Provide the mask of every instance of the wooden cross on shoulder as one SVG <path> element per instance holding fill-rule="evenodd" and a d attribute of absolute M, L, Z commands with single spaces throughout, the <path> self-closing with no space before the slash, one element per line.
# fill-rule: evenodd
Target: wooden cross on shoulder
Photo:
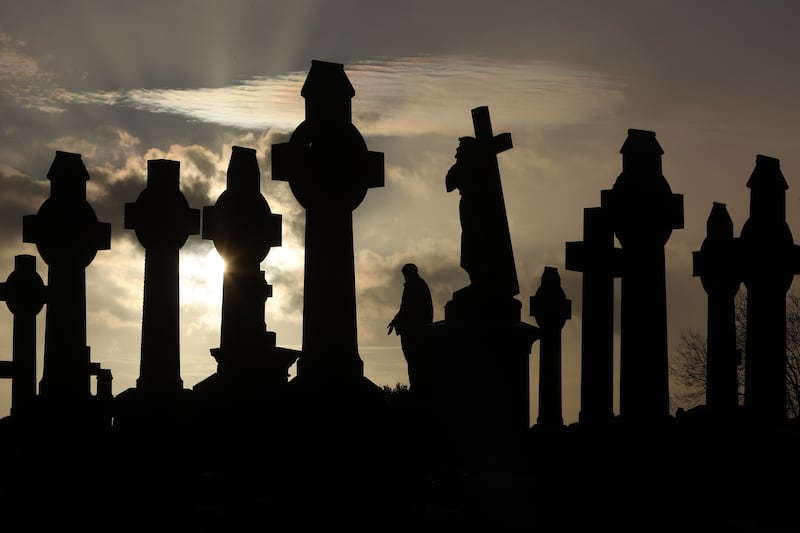
<path fill-rule="evenodd" d="M 492 127 L 489 113 L 488 106 L 480 106 L 471 110 L 476 140 L 481 144 L 488 143 L 492 145 L 494 154 L 498 154 L 513 147 L 510 133 L 502 133 L 495 136 L 492 131 Z"/>

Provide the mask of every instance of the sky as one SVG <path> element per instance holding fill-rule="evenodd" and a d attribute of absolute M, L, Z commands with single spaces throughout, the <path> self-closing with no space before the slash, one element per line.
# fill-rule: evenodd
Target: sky
<path fill-rule="evenodd" d="M 124 203 L 134 202 L 145 185 L 147 160 L 164 158 L 180 161 L 180 187 L 193 209 L 213 204 L 224 189 L 232 145 L 256 149 L 261 173 L 261 189 L 273 213 L 282 214 L 282 244 L 271 249 L 261 266 L 274 291 L 265 308 L 266 325 L 281 347 L 301 348 L 305 213 L 284 181 L 270 180 L 270 146 L 286 140 L 305 115 L 300 89 L 313 59 L 342 64 L 354 88 L 353 121 L 371 150 L 385 153 L 385 186 L 371 189 L 353 214 L 359 351 L 366 376 L 380 386 L 409 382 L 399 338 L 385 329 L 400 305 L 403 263 L 414 262 L 432 289 L 435 321 L 444 319 L 444 305 L 469 279 L 460 266 L 458 192 L 446 192 L 444 179 L 461 136 L 473 134 L 470 109 L 488 105 L 495 133 L 510 132 L 514 148 L 497 155 L 520 287 L 523 321 L 536 326 L 529 304 L 546 266 L 556 267 L 573 311 L 562 332 L 563 415 L 565 423 L 577 422 L 580 398 L 581 274 L 564 269 L 565 243 L 583 239 L 583 209 L 600 205 L 601 190 L 610 189 L 621 171 L 620 149 L 630 128 L 654 131 L 663 151 L 663 172 L 673 192 L 684 196 L 684 228 L 674 230 L 666 246 L 669 351 L 674 352 L 684 331 L 706 329 L 706 297 L 699 279 L 692 275 L 692 251 L 700 250 L 713 201 L 726 204 L 737 236 L 749 213 L 749 189 L 745 186 L 759 153 L 778 159 L 787 182 L 787 221 L 795 235 L 800 229 L 800 107 L 796 104 L 800 89 L 800 4 L 786 1 L 451 1 L 268 0 L 0 1 L 0 281 L 13 271 L 15 254 L 37 255 L 37 270 L 46 282 L 48 270 L 33 244 L 22 242 L 22 216 L 36 213 L 49 194 L 48 170 L 57 150 L 81 154 L 90 176 L 86 194 L 100 221 L 111 223 L 111 249 L 99 251 L 87 271 L 87 339 L 93 361 L 112 371 L 114 395 L 134 386 L 139 370 L 144 253 L 133 232 L 124 228 Z M 194 235 L 181 250 L 181 375 L 187 389 L 216 371 L 209 349 L 218 347 L 223 266 L 210 241 Z M 12 313 L 0 310 L 0 359 L 10 360 Z M 538 345 L 531 347 L 531 418 L 536 419 L 538 399 Z M 0 379 L 0 417 L 10 412 L 11 381 Z M 38 368 L 41 373 L 45 313 L 38 314 Z"/>

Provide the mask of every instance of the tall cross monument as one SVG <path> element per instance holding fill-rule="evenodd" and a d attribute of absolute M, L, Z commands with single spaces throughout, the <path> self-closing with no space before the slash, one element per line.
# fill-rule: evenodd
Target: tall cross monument
<path fill-rule="evenodd" d="M 145 263 L 140 375 L 136 382 L 137 388 L 149 393 L 169 394 L 182 392 L 183 382 L 180 375 L 179 280 L 179 251 L 190 236 L 200 232 L 200 210 L 190 208 L 185 197 L 179 189 L 180 162 L 159 159 L 147 161 L 147 184 L 134 203 L 125 203 L 125 229 L 132 229 L 145 250 Z"/>
<path fill-rule="evenodd" d="M 663 419 L 669 416 L 668 356 L 665 246 L 674 229 L 683 228 L 683 195 L 673 193 L 662 171 L 662 149 L 653 131 L 630 129 L 620 152 L 622 156 L 622 171 L 611 189 L 601 191 L 601 207 L 608 210 L 613 230 L 621 245 L 620 360 L 620 415 L 630 419 Z"/>
<path fill-rule="evenodd" d="M 363 138 L 352 122 L 351 100 L 355 93 L 342 64 L 313 60 L 301 94 L 305 99 L 306 119 L 297 126 L 288 143 L 272 145 L 272 180 L 288 181 L 294 196 L 306 211 L 304 300 L 302 353 L 298 361 L 297 377 L 338 381 L 363 378 L 363 364 L 358 352 L 357 341 L 355 280 L 352 212 L 364 199 L 369 188 L 382 187 L 384 183 L 383 153 L 369 151 Z"/>
<path fill-rule="evenodd" d="M 23 242 L 35 243 L 42 258 L 48 265 L 48 297 L 45 322 L 44 359 L 39 395 L 56 400 L 82 400 L 90 397 L 90 348 L 86 344 L 86 268 L 93 260 L 98 250 L 110 249 L 110 223 L 99 222 L 94 210 L 86 198 L 86 186 L 89 176 L 79 154 L 58 151 L 46 177 L 51 181 L 50 195 L 35 214 L 23 216 Z"/>

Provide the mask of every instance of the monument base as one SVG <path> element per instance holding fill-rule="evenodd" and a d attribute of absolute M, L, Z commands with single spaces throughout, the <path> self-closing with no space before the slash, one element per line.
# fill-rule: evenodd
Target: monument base
<path fill-rule="evenodd" d="M 189 389 L 150 393 L 138 388 L 129 388 L 117 395 L 113 400 L 114 430 L 128 435 L 136 433 L 155 431 L 181 432 L 193 422 L 193 392 Z"/>
<path fill-rule="evenodd" d="M 278 431 L 282 421 L 288 378 L 288 369 L 297 358 L 299 352 L 286 348 L 274 347 L 264 351 L 231 359 L 224 357 L 217 348 L 211 352 L 220 362 L 215 373 L 196 384 L 192 389 L 195 420 L 200 431 L 207 433 L 209 442 L 217 441 L 220 449 L 227 449 L 230 441 L 239 438 L 243 441 L 260 440 Z"/>
<path fill-rule="evenodd" d="M 358 464 L 380 462 L 389 428 L 384 390 L 364 376 L 332 377 L 299 374 L 288 383 L 285 399 L 285 416 L 286 424 L 283 437 L 291 450 L 309 464 L 336 464 L 344 462 Z"/>
<path fill-rule="evenodd" d="M 479 457 L 489 461 L 502 461 L 518 452 L 530 427 L 530 412 L 529 359 L 533 343 L 538 339 L 538 327 L 518 321 L 495 321 L 449 320 L 434 323 L 424 328 L 426 352 L 420 355 L 420 365 L 427 377 L 413 392 L 418 401 L 428 406 L 431 414 L 444 430 L 444 437 L 450 441 L 462 461 L 472 461 Z M 471 317 L 488 311 L 472 310 Z M 514 305 L 507 305 L 503 312 L 510 312 Z M 467 311 L 457 305 L 450 310 Z"/>
<path fill-rule="evenodd" d="M 239 402 L 258 397 L 277 389 L 283 389 L 288 381 L 289 374 L 288 370 L 297 359 L 300 352 L 290 349 L 272 346 L 249 354 L 235 354 L 239 357 L 231 357 L 221 348 L 211 349 L 212 356 L 218 361 L 217 372 L 196 384 L 192 389 L 201 397 L 207 397 L 216 402 Z"/>
<path fill-rule="evenodd" d="M 490 291 L 484 290 L 474 285 L 470 285 L 454 292 L 451 300 L 445 304 L 445 321 L 462 323 L 467 322 L 484 323 L 488 322 L 505 324 L 516 323 L 520 322 L 522 305 L 520 301 L 508 296 L 499 296 Z"/>

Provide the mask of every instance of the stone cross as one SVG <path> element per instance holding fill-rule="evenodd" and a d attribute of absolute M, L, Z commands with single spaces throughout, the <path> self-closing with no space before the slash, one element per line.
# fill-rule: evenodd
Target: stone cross
<path fill-rule="evenodd" d="M 611 190 L 601 191 L 601 207 L 608 210 L 613 230 L 621 246 L 620 359 L 620 416 L 630 419 L 662 419 L 669 416 L 669 394 L 665 246 L 673 229 L 683 228 L 683 197 L 679 194 L 673 194 L 662 172 L 662 149 L 652 131 L 629 129 L 628 135 L 620 151 L 622 155 L 622 170 Z"/>
<path fill-rule="evenodd" d="M 763 422 L 782 422 L 786 416 L 786 295 L 800 266 L 800 253 L 786 221 L 786 191 L 788 187 L 778 159 L 759 154 L 747 185 L 750 190 L 750 214 L 741 231 L 739 239 L 742 255 L 742 279 L 747 289 L 747 321 L 745 355 L 745 392 L 744 407 L 749 416 Z"/>
<path fill-rule="evenodd" d="M 579 421 L 587 423 L 601 423 L 610 421 L 614 415 L 614 278 L 619 276 L 620 266 L 620 250 L 614 246 L 614 235 L 607 211 L 600 207 L 584 208 L 584 241 L 566 242 L 565 253 L 565 269 L 583 273 L 582 294 L 581 387 Z"/>
<path fill-rule="evenodd" d="M 13 341 L 11 362 L 3 361 L 1 367 L 7 367 L 5 371 L 0 372 L 0 377 L 12 378 L 11 415 L 24 410 L 30 406 L 36 395 L 36 316 L 41 310 L 46 300 L 46 288 L 36 269 L 36 257 L 31 255 L 23 254 L 15 256 L 15 268 L 5 283 L 0 283 L 0 300 L 5 301 L 13 316 Z"/>
<path fill-rule="evenodd" d="M 505 295 L 513 296 L 519 293 L 519 287 L 514 259 L 500 174 L 496 155 L 512 148 L 511 133 L 493 134 L 488 107 L 482 106 L 471 110 L 475 135 L 478 144 L 490 157 L 486 175 L 477 179 L 485 179 L 485 195 L 480 200 L 484 213 L 480 215 L 481 222 L 461 222 L 471 224 L 481 224 L 485 229 L 481 243 L 466 243 L 471 247 L 489 247 L 483 251 L 486 257 L 494 266 L 488 268 L 488 279 L 482 279 L 478 282 L 488 282 L 500 285 L 496 288 Z M 462 259 L 464 252 L 462 247 Z"/>
<path fill-rule="evenodd" d="M 286 361 L 275 351 L 276 337 L 274 332 L 267 331 L 265 320 L 265 302 L 272 294 L 272 286 L 266 282 L 264 271 L 259 267 L 272 246 L 280 246 L 282 242 L 281 228 L 282 215 L 273 214 L 266 199 L 261 192 L 260 172 L 255 149 L 233 146 L 227 173 L 227 186 L 214 205 L 203 207 L 203 238 L 213 240 L 216 248 L 226 265 L 224 273 L 220 347 L 211 351 L 218 363 L 218 374 L 250 379 L 256 376 L 260 379 L 278 383 L 286 381 L 288 368 L 292 362 Z"/>
<path fill-rule="evenodd" d="M 36 214 L 23 216 L 23 242 L 35 243 L 41 257 L 48 265 L 48 296 L 45 323 L 44 360 L 39 392 L 41 397 L 79 401 L 90 397 L 90 350 L 86 343 L 86 302 L 85 269 L 92 262 L 98 250 L 110 249 L 110 224 L 99 222 L 93 209 L 86 199 L 86 186 L 89 176 L 79 154 L 58 151 L 46 177 L 51 181 L 50 197 L 45 200 Z"/>
<path fill-rule="evenodd" d="M 306 101 L 306 118 L 297 126 L 288 143 L 272 145 L 272 180 L 288 181 L 295 198 L 306 209 L 303 345 L 297 368 L 297 377 L 339 381 L 363 378 L 363 362 L 358 354 L 357 339 L 352 211 L 363 201 L 369 188 L 382 187 L 384 183 L 383 153 L 369 151 L 363 138 L 352 122 L 351 100 L 355 93 L 341 64 L 314 60 L 301 92 Z"/>
<path fill-rule="evenodd" d="M 184 388 L 180 374 L 179 283 L 179 250 L 186 243 L 188 236 L 198 234 L 200 227 L 200 211 L 189 207 L 186 199 L 179 189 L 180 162 L 161 159 L 147 161 L 147 184 L 134 203 L 125 203 L 124 228 L 134 230 L 139 241 L 145 249 L 144 290 L 141 347 L 140 375 L 136 383 L 137 388 L 145 393 L 161 394 L 178 393 Z"/>
<path fill-rule="evenodd" d="M 736 346 L 735 298 L 741 284 L 740 252 L 738 242 L 733 233 L 733 223 L 724 203 L 714 202 L 707 223 L 707 235 L 698 251 L 693 251 L 693 276 L 699 276 L 708 299 L 707 319 L 706 404 L 708 410 L 716 414 L 732 414 L 739 404 L 737 370 L 742 357 Z"/>
<path fill-rule="evenodd" d="M 561 286 L 560 277 L 556 268 L 547 266 L 544 270 L 541 279 L 541 284 L 535 295 L 530 297 L 530 315 L 536 318 L 540 336 L 539 395 L 539 410 L 537 425 L 550 427 L 563 425 L 562 404 L 562 375 L 561 332 L 567 320 L 571 318 L 571 302 L 566 296 Z"/>

